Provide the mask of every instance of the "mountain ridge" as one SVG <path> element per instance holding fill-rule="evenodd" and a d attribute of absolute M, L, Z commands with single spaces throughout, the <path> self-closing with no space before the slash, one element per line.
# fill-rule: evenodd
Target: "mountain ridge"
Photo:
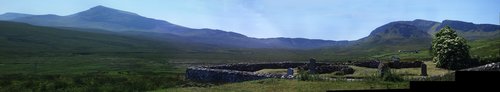
<path fill-rule="evenodd" d="M 206 28 L 200 29 L 194 29 L 173 24 L 167 21 L 144 17 L 134 13 L 106 7 L 99 5 L 77 13 L 65 16 L 51 15 L 36 15 L 20 17 L 8 20 L 11 21 L 27 23 L 35 25 L 55 27 L 66 27 L 85 28 L 102 29 L 117 32 L 139 31 L 140 32 L 152 32 L 149 36 L 159 39 L 182 40 L 196 43 L 211 44 L 221 46 L 227 46 L 247 48 L 279 48 L 302 49 L 311 49 L 327 47 L 342 47 L 351 46 L 357 44 L 378 44 L 382 45 L 405 44 L 425 43 L 430 42 L 432 35 L 445 25 L 449 25 L 458 30 L 459 35 L 466 37 L 468 39 L 475 39 L 492 38 L 500 36 L 500 26 L 491 24 L 474 24 L 470 22 L 455 21 L 449 20 L 443 20 L 443 22 L 438 22 L 421 19 L 417 19 L 410 21 L 396 21 L 388 23 L 374 29 L 368 36 L 352 41 L 346 41 L 342 40 L 338 41 L 318 39 L 296 38 L 276 37 L 278 38 L 258 38 L 248 37 L 239 33 L 215 29 L 210 29 Z M 164 37 L 160 35 L 151 35 L 157 33 L 165 33 L 179 35 L 174 37 Z"/>
<path fill-rule="evenodd" d="M 304 49 L 317 48 L 325 46 L 336 46 L 336 41 L 325 40 L 319 41 L 314 40 L 310 41 L 305 41 L 297 39 L 299 41 L 292 41 L 296 39 L 280 38 L 275 38 L 274 40 L 253 38 L 238 33 L 214 29 L 194 29 L 172 24 L 166 21 L 147 18 L 134 13 L 119 10 L 102 6 L 96 6 L 84 11 L 66 16 L 60 16 L 36 15 L 25 18 L 17 18 L 9 21 L 20 22 L 43 26 L 60 27 L 92 28 L 97 29 L 101 29 L 118 32 L 131 31 L 135 31 L 159 33 L 166 33 L 178 35 L 185 38 L 178 38 L 197 43 L 202 43 L 240 47 L 251 48 L 283 48 Z M 48 19 L 50 20 L 43 20 Z M 275 40 L 280 39 L 282 40 Z"/>
<path fill-rule="evenodd" d="M 0 20 L 9 20 L 22 17 L 32 16 L 34 15 L 28 14 L 18 13 L 8 12 L 6 13 L 5 13 L 1 15 L 0 16 Z"/>

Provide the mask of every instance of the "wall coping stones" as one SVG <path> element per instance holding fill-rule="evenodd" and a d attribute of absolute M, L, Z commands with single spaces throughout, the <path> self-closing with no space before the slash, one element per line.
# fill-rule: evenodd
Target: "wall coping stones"
<path fill-rule="evenodd" d="M 481 66 L 471 68 L 459 70 L 460 71 L 500 71 L 500 63 L 492 63 L 488 64 Z"/>

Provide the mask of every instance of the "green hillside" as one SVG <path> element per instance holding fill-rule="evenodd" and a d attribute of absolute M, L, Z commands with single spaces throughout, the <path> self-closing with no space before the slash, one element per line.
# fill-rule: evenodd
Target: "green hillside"
<path fill-rule="evenodd" d="M 469 46 L 471 46 L 471 53 L 472 55 L 483 56 L 496 56 L 500 55 L 500 38 L 495 38 L 497 39 L 486 39 L 473 41 L 469 43 Z"/>
<path fill-rule="evenodd" d="M 143 39 L 139 39 L 130 37 L 120 36 L 121 35 L 100 34 L 94 33 L 68 30 L 46 27 L 34 26 L 22 23 L 8 22 L 2 21 L 0 24 L 0 42 L 4 43 L 0 45 L 0 51 L 5 52 L 13 52 L 17 53 L 32 52 L 79 52 L 83 53 L 88 52 L 128 52 L 161 51 L 174 51 L 173 47 L 169 45 L 171 43 L 164 42 L 160 42 Z"/>

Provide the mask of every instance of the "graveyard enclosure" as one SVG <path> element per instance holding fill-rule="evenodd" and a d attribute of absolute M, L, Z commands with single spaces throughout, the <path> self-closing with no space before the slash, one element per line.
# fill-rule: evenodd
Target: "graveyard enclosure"
<path fill-rule="evenodd" d="M 229 64 L 210 66 L 192 66 L 187 68 L 186 73 L 186 78 L 190 80 L 205 82 L 238 82 L 242 81 L 255 80 L 269 78 L 282 78 L 289 79 L 294 77 L 288 74 L 284 74 L 262 73 L 256 73 L 255 71 L 266 69 L 283 69 L 303 67 L 308 65 L 311 63 L 298 63 L 282 62 L 277 63 L 265 63 L 243 64 Z M 337 71 L 342 72 L 349 74 L 354 73 L 354 69 L 346 65 L 337 65 L 325 63 L 314 63 L 314 69 L 316 73 L 329 73 Z"/>

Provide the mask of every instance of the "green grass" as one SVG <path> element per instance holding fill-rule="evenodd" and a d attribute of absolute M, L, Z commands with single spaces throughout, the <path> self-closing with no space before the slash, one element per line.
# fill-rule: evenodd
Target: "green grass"
<path fill-rule="evenodd" d="M 88 55 L 78 55 L 76 56 L 65 56 L 61 57 L 51 56 L 42 57 L 38 56 L 21 58 L 4 58 L 0 59 L 2 62 L 0 69 L 3 72 L 0 72 L 0 91 L 12 92 L 13 91 L 33 91 L 37 92 L 42 91 L 107 91 L 142 91 L 166 88 L 175 87 L 188 83 L 190 83 L 184 80 L 184 72 L 187 65 L 167 63 L 168 59 L 147 57 L 149 58 L 122 56 L 110 56 Z"/>
<path fill-rule="evenodd" d="M 159 58 L 135 56 L 125 56 L 85 55 L 76 55 L 72 56 L 58 55 L 56 56 L 35 56 L 20 58 L 0 58 L 0 70 L 3 72 L 0 72 L 0 91 L 84 91 L 141 91 L 172 87 L 184 84 L 184 73 L 186 66 L 168 63 L 168 59 L 164 58 Z M 89 79 L 84 82 L 92 82 L 90 83 L 80 83 L 81 79 Z"/>
<path fill-rule="evenodd" d="M 105 71 L 152 71 L 165 72 L 171 69 L 175 69 L 174 65 L 168 63 L 168 59 L 162 58 L 143 58 L 139 57 L 117 56 L 110 56 L 89 55 L 85 55 L 81 56 L 60 56 L 42 57 L 38 56 L 21 58 L 0 58 L 1 64 L 0 70 L 2 70 L 5 72 L 0 72 L 0 74 L 26 73 L 33 74 L 31 73 L 46 74 L 76 74 L 88 72 Z"/>
<path fill-rule="evenodd" d="M 263 70 L 255 71 L 257 73 L 266 73 L 281 74 L 286 74 L 287 73 L 287 69 L 261 69 Z"/>
<path fill-rule="evenodd" d="M 378 70 L 375 68 L 370 68 L 354 66 L 349 66 L 351 67 L 355 70 L 354 74 L 353 74 L 349 76 L 356 77 L 370 77 L 378 73 Z M 392 71 L 396 74 L 401 75 L 404 77 L 419 77 L 421 73 L 421 68 L 407 68 L 397 69 L 391 68 Z M 453 71 L 444 69 L 438 68 L 436 68 L 434 63 L 429 61 L 428 62 L 424 62 L 427 66 L 427 71 L 429 76 L 438 76 L 447 74 Z M 329 72 L 329 74 L 321 74 L 324 76 L 337 76 Z"/>
<path fill-rule="evenodd" d="M 496 56 L 500 55 L 500 38 L 495 38 L 497 39 L 488 39 L 478 40 L 471 42 L 467 43 L 471 46 L 470 50 L 472 55 L 475 55 L 480 57 L 489 56 Z"/>
<path fill-rule="evenodd" d="M 122 92 L 133 91 L 139 91 L 152 90 L 162 88 L 166 88 L 173 87 L 186 83 L 182 79 L 182 77 L 172 76 L 176 74 L 163 74 L 159 75 L 151 74 L 117 74 L 95 73 L 88 73 L 86 74 L 46 74 L 42 75 L 22 74 L 14 74 L 0 75 L 0 91 L 4 92 L 25 91 L 44 92 L 48 91 L 55 92 L 80 91 L 118 91 Z"/>
<path fill-rule="evenodd" d="M 441 76 L 452 72 L 453 71 L 449 70 L 438 68 L 437 69 L 436 64 L 430 61 L 426 61 L 428 62 L 424 62 L 427 66 L 427 72 L 428 76 Z M 404 68 L 402 69 L 392 69 L 395 70 L 396 74 L 399 74 L 408 75 L 404 77 L 416 78 L 414 77 L 420 77 L 421 72 L 421 68 Z"/>
<path fill-rule="evenodd" d="M 233 83 L 215 86 L 209 87 L 196 87 L 174 88 L 165 89 L 159 90 L 154 91 L 157 92 L 220 92 L 224 91 L 235 92 L 320 92 L 330 90 L 351 90 L 374 89 L 398 89 L 409 88 L 409 82 L 391 82 L 369 81 L 301 81 L 297 80 L 275 79 L 265 79 L 263 80 L 250 81 L 238 83 Z"/>
<path fill-rule="evenodd" d="M 288 69 L 261 69 L 263 70 L 255 71 L 257 73 L 266 73 L 281 74 L 287 74 Z M 297 68 L 293 68 L 294 75 L 298 74 L 298 69 Z"/>

